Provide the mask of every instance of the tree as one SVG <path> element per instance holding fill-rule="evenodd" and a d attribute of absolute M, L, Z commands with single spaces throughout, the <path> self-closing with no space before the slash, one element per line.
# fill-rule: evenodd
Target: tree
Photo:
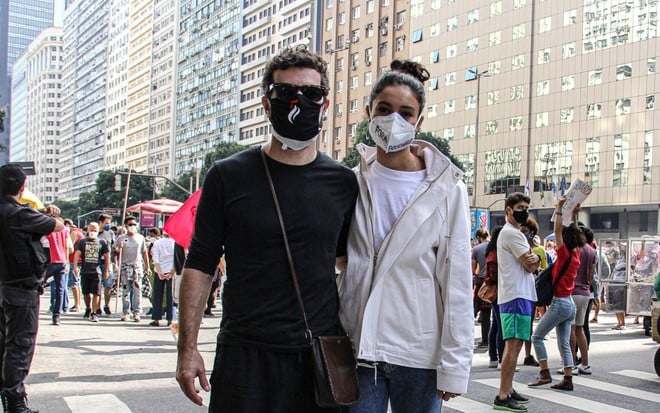
<path fill-rule="evenodd" d="M 358 165 L 360 160 L 360 156 L 356 148 L 357 143 L 364 143 L 370 146 L 375 146 L 375 142 L 368 136 L 368 121 L 364 120 L 358 124 L 355 137 L 354 138 L 354 145 L 348 151 L 342 162 L 347 167 L 352 168 Z M 427 141 L 436 147 L 444 154 L 450 158 L 450 160 L 462 170 L 464 170 L 462 163 L 451 154 L 451 150 L 447 140 L 436 136 L 429 132 L 419 132 L 416 137 L 416 139 Z"/>
<path fill-rule="evenodd" d="M 216 146 L 212 152 L 206 154 L 203 164 L 199 171 L 199 186 L 201 187 L 206 174 L 215 161 L 223 159 L 228 157 L 247 148 L 247 146 L 239 144 L 235 142 L 221 142 Z M 180 189 L 168 182 L 161 194 L 168 198 L 178 200 L 182 202 L 188 198 L 188 195 Z M 191 170 L 183 173 L 173 181 L 185 188 L 189 188 L 191 180 L 196 183 L 197 177 L 197 170 Z"/>

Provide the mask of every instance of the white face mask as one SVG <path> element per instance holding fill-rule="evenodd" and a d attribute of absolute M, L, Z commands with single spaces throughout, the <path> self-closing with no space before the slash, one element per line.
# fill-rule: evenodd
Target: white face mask
<path fill-rule="evenodd" d="M 136 233 L 137 231 L 137 226 L 128 226 L 127 229 L 128 233 Z"/>
<path fill-rule="evenodd" d="M 386 116 L 374 116 L 369 123 L 369 132 L 371 137 L 378 146 L 383 149 L 386 153 L 399 151 L 409 147 L 416 135 L 416 128 L 420 118 L 419 117 L 415 125 L 409 124 L 399 113 L 395 112 Z"/>
<path fill-rule="evenodd" d="M 283 150 L 290 149 L 296 151 L 302 150 L 308 146 L 316 141 L 318 135 L 308 140 L 304 140 L 304 141 L 286 138 L 280 135 L 273 129 L 272 131 L 273 137 L 277 140 L 282 143 Z"/>
<path fill-rule="evenodd" d="M 88 238 L 93 240 L 97 238 L 99 232 L 89 231 L 87 237 L 88 235 Z"/>

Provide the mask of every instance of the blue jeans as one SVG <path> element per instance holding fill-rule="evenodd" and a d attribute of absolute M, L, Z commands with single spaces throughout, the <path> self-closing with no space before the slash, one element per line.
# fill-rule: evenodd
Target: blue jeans
<path fill-rule="evenodd" d="M 60 316 L 63 310 L 68 310 L 67 278 L 67 263 L 50 263 L 47 268 L 46 278 L 53 277 L 53 279 L 50 284 L 51 298 L 50 297 L 51 305 L 51 311 L 53 316 Z"/>
<path fill-rule="evenodd" d="M 152 311 L 151 320 L 161 320 L 163 311 L 162 304 L 164 294 L 166 297 L 166 319 L 171 322 L 173 318 L 172 310 L 173 308 L 173 292 L 172 279 L 164 280 L 159 279 L 157 275 L 154 278 Z"/>
<path fill-rule="evenodd" d="M 489 357 L 490 361 L 497 361 L 501 364 L 505 344 L 502 335 L 500 315 L 499 307 L 497 303 L 493 301 L 492 306 L 492 321 L 488 337 L 489 351 Z"/>
<path fill-rule="evenodd" d="M 538 360 L 548 360 L 547 351 L 543 339 L 552 329 L 556 327 L 558 345 L 564 367 L 572 367 L 574 363 L 570 345 L 571 322 L 575 316 L 576 309 L 571 296 L 567 297 L 553 297 L 551 304 L 549 308 L 538 323 L 532 335 L 532 341 Z"/>
<path fill-rule="evenodd" d="M 142 267 L 130 264 L 122 264 L 120 271 L 120 278 L 122 290 L 122 310 L 124 315 L 129 315 L 129 309 L 131 313 L 137 314 L 141 314 L 141 284 L 143 276 Z"/>
<path fill-rule="evenodd" d="M 435 369 L 425 369 L 404 367 L 382 362 L 378 362 L 375 368 L 366 367 L 362 365 L 358 365 L 358 378 L 360 390 L 360 396 L 358 402 L 348 408 L 348 413 L 386 413 L 388 409 L 388 399 L 392 409 L 392 413 L 440 413 L 442 406 L 442 402 L 437 396 L 437 374 Z"/>

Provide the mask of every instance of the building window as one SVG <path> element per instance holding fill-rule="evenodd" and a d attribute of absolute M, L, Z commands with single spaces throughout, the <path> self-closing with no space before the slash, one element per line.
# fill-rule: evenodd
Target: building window
<path fill-rule="evenodd" d="M 549 95 L 550 84 L 549 80 L 542 80 L 544 81 L 537 82 L 537 96 Z"/>
<path fill-rule="evenodd" d="M 414 43 L 420 42 L 422 39 L 422 33 L 423 35 L 422 29 L 418 29 L 413 32 L 412 41 Z"/>
<path fill-rule="evenodd" d="M 444 113 L 447 114 L 454 113 L 455 111 L 455 100 L 452 99 L 452 100 L 445 101 L 444 106 Z"/>
<path fill-rule="evenodd" d="M 468 10 L 467 20 L 468 24 L 473 24 L 479 21 L 479 9 L 474 9 L 469 11 Z"/>
<path fill-rule="evenodd" d="M 549 47 L 545 49 L 541 50 L 538 51 L 538 64 L 542 64 L 550 62 L 550 56 L 551 56 Z"/>
<path fill-rule="evenodd" d="M 602 105 L 599 103 L 594 103 L 592 104 L 588 104 L 586 110 L 586 118 L 587 120 L 594 119 L 600 119 L 601 117 L 601 111 Z"/>
<path fill-rule="evenodd" d="M 428 118 L 432 118 L 437 117 L 438 113 L 437 112 L 437 105 L 435 104 L 431 105 L 430 104 L 427 108 L 427 116 Z"/>
<path fill-rule="evenodd" d="M 562 91 L 566 91 L 573 90 L 575 87 L 575 75 L 565 75 L 567 76 L 562 76 L 561 83 L 561 87 Z"/>
<path fill-rule="evenodd" d="M 499 103 L 499 90 L 496 90 L 492 91 L 488 91 L 487 94 L 487 104 L 490 105 L 496 104 Z"/>
<path fill-rule="evenodd" d="M 441 24 L 437 23 L 430 26 L 430 33 L 429 31 L 430 37 L 436 37 L 440 35 L 440 25 Z"/>
<path fill-rule="evenodd" d="M 575 56 L 576 52 L 575 43 L 573 42 L 569 42 L 571 43 L 564 44 L 562 47 L 562 57 L 563 59 L 567 59 Z"/>
<path fill-rule="evenodd" d="M 519 185 L 520 181 L 521 161 L 522 161 L 521 152 L 519 147 L 509 147 L 485 152 L 484 155 L 485 160 L 484 165 L 484 192 L 487 194 L 505 194 L 509 188 Z"/>
<path fill-rule="evenodd" d="M 627 79 L 625 78 L 630 78 L 632 75 L 632 66 L 629 64 L 623 64 L 625 65 L 621 65 L 617 66 L 616 73 L 616 79 L 617 81 Z"/>
<path fill-rule="evenodd" d="M 512 86 L 510 89 L 510 100 L 518 100 L 523 99 L 523 94 L 524 86 L 522 85 L 515 85 L 517 86 Z"/>
<path fill-rule="evenodd" d="M 451 31 L 457 28 L 458 26 L 458 20 L 457 16 L 453 16 L 455 17 L 450 17 L 447 21 L 447 31 Z"/>
<path fill-rule="evenodd" d="M 438 78 L 436 77 L 434 77 L 430 79 L 429 88 L 429 90 L 434 90 L 438 89 Z"/>
<path fill-rule="evenodd" d="M 475 124 L 469 124 L 464 126 L 464 138 L 474 138 L 476 135 L 476 128 Z"/>
<path fill-rule="evenodd" d="M 600 154 L 600 137 L 588 137 L 586 140 L 585 169 L 585 182 L 589 184 L 594 188 L 599 187 L 599 176 Z"/>
<path fill-rule="evenodd" d="M 335 105 L 335 115 L 339 117 L 342 116 L 343 112 L 343 104 L 341 103 L 339 103 Z"/>
<path fill-rule="evenodd" d="M 367 14 L 370 14 L 374 12 L 374 0 L 368 0 L 366 4 L 366 10 Z"/>
<path fill-rule="evenodd" d="M 454 72 L 450 72 L 445 75 L 445 85 L 448 86 L 454 85 L 456 82 L 456 73 Z"/>
<path fill-rule="evenodd" d="M 441 4 L 441 1 L 439 0 L 431 0 L 431 8 L 432 10 L 436 10 L 440 8 Z"/>
<path fill-rule="evenodd" d="M 560 123 L 565 124 L 571 123 L 573 121 L 574 115 L 574 108 L 570 107 L 572 108 L 568 108 L 560 109 Z"/>
<path fill-rule="evenodd" d="M 559 192 L 560 187 L 560 183 L 555 181 L 556 177 L 561 176 L 569 180 L 572 173 L 572 162 L 573 150 L 571 141 L 562 141 L 545 144 L 536 145 L 534 156 L 534 191 L 551 190 L 553 182 Z"/>
<path fill-rule="evenodd" d="M 548 112 L 540 112 L 536 114 L 536 127 L 538 128 L 543 127 L 547 127 L 548 125 Z"/>
<path fill-rule="evenodd" d="M 447 140 L 453 140 L 454 138 L 454 128 L 445 128 L 443 131 L 443 138 Z"/>
<path fill-rule="evenodd" d="M 498 131 L 498 122 L 497 120 L 493 120 L 491 121 L 487 121 L 486 124 L 486 135 L 492 135 L 497 133 Z"/>
<path fill-rule="evenodd" d="M 654 95 L 650 95 L 646 96 L 646 110 L 653 110 L 654 108 Z"/>
<path fill-rule="evenodd" d="M 511 64 L 512 70 L 523 68 L 525 64 L 525 59 L 523 54 L 518 54 L 520 55 L 513 56 L 512 59 Z"/>
<path fill-rule="evenodd" d="M 472 52 L 477 50 L 478 48 L 478 46 L 479 38 L 477 37 L 467 41 L 466 50 L 468 52 Z"/>
<path fill-rule="evenodd" d="M 521 39 L 525 37 L 525 25 L 526 24 L 523 23 L 513 26 L 512 35 L 513 40 Z"/>
<path fill-rule="evenodd" d="M 656 59 L 654 58 L 651 58 L 647 59 L 647 74 L 653 74 L 655 73 L 656 63 Z"/>
<path fill-rule="evenodd" d="M 502 14 L 502 1 L 497 1 L 490 4 L 490 13 L 491 17 L 493 16 L 497 16 Z"/>
<path fill-rule="evenodd" d="M 603 76 L 603 69 L 597 69 L 588 72 L 588 85 L 590 86 L 602 84 Z"/>
<path fill-rule="evenodd" d="M 358 5 L 352 8 L 352 19 L 355 20 L 359 19 L 361 10 L 360 5 Z"/>
<path fill-rule="evenodd" d="M 624 99 L 617 99 L 615 103 L 615 113 L 617 116 L 630 114 L 631 108 L 631 99 L 627 98 L 622 98 Z"/>
<path fill-rule="evenodd" d="M 475 95 L 469 95 L 465 97 L 465 110 L 468 110 L 473 109 L 477 107 L 477 96 Z"/>
<path fill-rule="evenodd" d="M 367 86 L 371 85 L 372 83 L 372 73 L 370 72 L 366 72 L 364 75 L 364 85 Z"/>
<path fill-rule="evenodd" d="M 523 122 L 523 117 L 521 116 L 514 116 L 516 117 L 511 117 L 509 121 L 509 127 L 510 131 L 518 131 L 522 130 Z"/>
<path fill-rule="evenodd" d="M 373 58 L 373 50 L 372 48 L 368 48 L 366 49 L 365 50 L 365 63 L 368 67 L 369 66 L 372 64 Z"/>
<path fill-rule="evenodd" d="M 334 138 L 337 139 L 341 139 L 342 133 L 341 134 L 342 128 L 340 127 L 335 127 L 334 130 Z"/>
<path fill-rule="evenodd" d="M 497 31 L 489 34 L 489 46 L 493 46 L 497 45 L 501 43 L 501 31 Z"/>
<path fill-rule="evenodd" d="M 652 130 L 645 131 L 644 150 L 643 182 L 644 185 L 650 185 L 652 182 L 651 172 L 652 164 L 652 155 L 653 139 L 654 131 Z"/>
<path fill-rule="evenodd" d="M 435 50 L 431 52 L 429 57 L 430 63 L 435 63 L 439 62 L 439 50 Z"/>
<path fill-rule="evenodd" d="M 358 76 L 352 76 L 350 82 L 350 88 L 353 89 L 357 89 L 359 85 L 359 80 Z"/>
<path fill-rule="evenodd" d="M 626 186 L 628 183 L 629 155 L 629 134 L 616 134 L 614 137 L 614 158 L 613 181 L 613 187 L 619 187 Z"/>
<path fill-rule="evenodd" d="M 514 0 L 513 3 L 513 9 L 515 10 L 523 7 L 526 6 L 526 0 Z"/>
<path fill-rule="evenodd" d="M 411 17 L 418 17 L 423 15 L 424 13 L 424 1 L 422 0 L 411 0 Z"/>
<path fill-rule="evenodd" d="M 325 27 L 326 31 L 331 31 L 333 28 L 333 19 L 331 18 L 327 18 L 326 21 Z"/>
<path fill-rule="evenodd" d="M 344 25 L 345 23 L 345 12 L 342 12 L 337 15 L 338 25 Z"/>
<path fill-rule="evenodd" d="M 338 80 L 336 84 L 336 89 L 337 93 L 342 93 L 343 91 L 343 80 Z"/>
<path fill-rule="evenodd" d="M 488 66 L 488 70 L 490 75 L 494 75 L 500 73 L 501 67 L 501 61 L 497 60 L 495 61 L 489 62 Z"/>
<path fill-rule="evenodd" d="M 539 33 L 543 33 L 551 30 L 551 17 L 547 17 L 539 20 Z"/>
<path fill-rule="evenodd" d="M 383 57 L 387 55 L 387 51 L 388 47 L 387 42 L 383 42 L 379 44 L 379 57 Z"/>
<path fill-rule="evenodd" d="M 446 49 L 446 58 L 448 59 L 456 56 L 457 54 L 457 45 L 448 45 Z"/>
<path fill-rule="evenodd" d="M 358 108 L 358 106 L 357 99 L 353 99 L 349 101 L 349 109 L 350 113 L 356 113 Z"/>
<path fill-rule="evenodd" d="M 564 12 L 564 26 L 568 26 L 571 25 L 576 24 L 577 15 L 577 11 L 578 10 L 575 9 Z"/>

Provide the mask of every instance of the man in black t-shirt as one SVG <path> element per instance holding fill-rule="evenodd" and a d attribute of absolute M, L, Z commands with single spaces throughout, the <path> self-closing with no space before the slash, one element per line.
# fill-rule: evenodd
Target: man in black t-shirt
<path fill-rule="evenodd" d="M 107 241 L 98 237 L 99 231 L 99 226 L 96 222 L 92 222 L 88 226 L 86 238 L 80 240 L 77 244 L 73 262 L 73 272 L 81 279 L 81 289 L 86 307 L 84 318 L 88 318 L 93 322 L 98 322 L 97 312 L 100 308 L 102 284 L 101 283 L 101 273 L 104 281 L 109 279 L 110 259 L 110 251 Z"/>
<path fill-rule="evenodd" d="M 184 393 L 196 404 L 203 404 L 195 385 L 196 377 L 205 391 L 212 389 L 209 411 L 234 413 L 274 411 L 291 412 L 330 412 L 338 409 L 321 409 L 315 404 L 311 354 L 300 309 L 294 289 L 279 222 L 262 161 L 262 151 L 274 182 L 310 328 L 314 335 L 330 335 L 339 333 L 338 297 L 335 279 L 335 262 L 346 255 L 346 237 L 357 195 L 357 183 L 354 173 L 319 152 L 315 145 L 323 117 L 329 104 L 327 66 L 320 56 L 306 49 L 288 47 L 267 64 L 262 84 L 262 105 L 271 122 L 274 137 L 262 147 L 251 148 L 215 163 L 206 175 L 196 217 L 194 234 L 185 266 L 180 294 L 177 379 Z M 209 386 L 203 361 L 197 348 L 198 331 L 216 265 L 223 254 L 226 262 L 226 278 L 222 295 L 223 314 L 216 358 Z"/>
<path fill-rule="evenodd" d="M 25 188 L 25 174 L 19 165 L 9 164 L 0 167 L 0 381 L 2 404 L 9 412 L 22 413 L 30 413 L 35 412 L 27 407 L 25 383 L 35 349 L 38 326 L 39 296 L 42 291 L 40 286 L 43 269 L 37 268 L 45 262 L 45 255 L 43 262 L 37 259 L 38 253 L 35 248 L 41 248 L 38 240 L 41 236 L 64 229 L 64 223 L 55 219 L 61 211 L 53 204 L 44 209 L 47 215 L 19 203 Z"/>

